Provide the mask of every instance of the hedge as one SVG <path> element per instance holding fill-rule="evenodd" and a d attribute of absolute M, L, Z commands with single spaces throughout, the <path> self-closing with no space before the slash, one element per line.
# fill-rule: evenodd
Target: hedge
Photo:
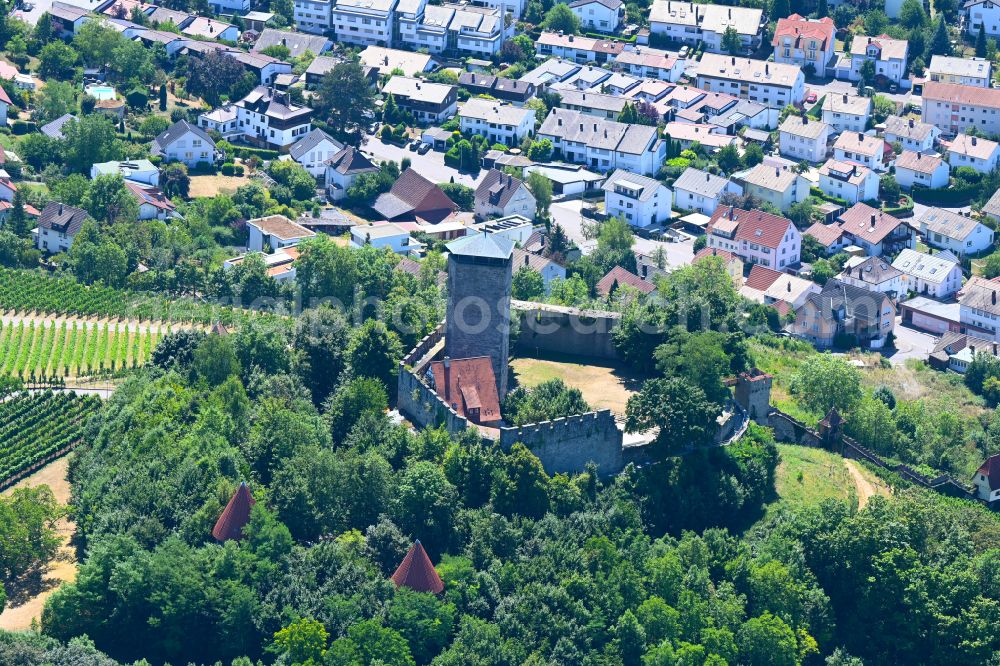
<path fill-rule="evenodd" d="M 242 146 L 234 146 L 234 154 L 238 157 L 245 159 L 254 155 L 266 161 L 277 159 L 280 155 L 279 151 Z"/>
<path fill-rule="evenodd" d="M 825 201 L 839 205 L 845 208 L 849 208 L 850 204 L 846 200 L 827 194 L 817 186 L 810 186 L 810 195 Z"/>
<path fill-rule="evenodd" d="M 959 188 L 952 186 L 946 189 L 933 189 L 921 186 L 913 186 L 911 193 L 913 200 L 919 203 L 927 205 L 965 205 L 981 192 L 979 184 Z"/>

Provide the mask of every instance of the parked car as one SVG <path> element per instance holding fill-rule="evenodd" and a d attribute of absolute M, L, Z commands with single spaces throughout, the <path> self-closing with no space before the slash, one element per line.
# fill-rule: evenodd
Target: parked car
<path fill-rule="evenodd" d="M 418 154 L 422 155 L 427 153 L 431 148 L 431 144 L 427 142 L 421 142 L 417 149 Z"/>
<path fill-rule="evenodd" d="M 687 46 L 682 46 L 678 54 L 680 58 L 686 58 L 689 52 L 689 47 Z"/>
<path fill-rule="evenodd" d="M 806 95 L 805 100 L 808 103 L 815 103 L 817 100 L 817 93 L 813 91 L 811 91 Z"/>
<path fill-rule="evenodd" d="M 410 141 L 407 146 L 408 150 L 412 151 L 416 151 L 421 142 L 420 141 L 419 139 L 415 139 L 411 141 Z"/>

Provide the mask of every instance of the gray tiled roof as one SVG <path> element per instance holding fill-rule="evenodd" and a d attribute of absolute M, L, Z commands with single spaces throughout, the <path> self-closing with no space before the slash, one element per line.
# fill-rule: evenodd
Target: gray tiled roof
<path fill-rule="evenodd" d="M 162 150 L 187 133 L 190 132 L 210 145 L 214 147 L 215 143 L 207 133 L 203 129 L 191 124 L 185 120 L 179 120 L 170 127 L 154 139 L 155 146 Z"/>
<path fill-rule="evenodd" d="M 315 128 L 290 147 L 289 153 L 291 157 L 297 161 L 304 155 L 314 148 L 324 140 L 328 140 L 339 149 L 343 148 L 343 144 L 319 129 Z"/>
<path fill-rule="evenodd" d="M 723 192 L 729 181 L 725 178 L 705 172 L 695 168 L 689 167 L 677 178 L 673 185 L 674 190 L 682 189 L 709 198 L 716 198 Z"/>

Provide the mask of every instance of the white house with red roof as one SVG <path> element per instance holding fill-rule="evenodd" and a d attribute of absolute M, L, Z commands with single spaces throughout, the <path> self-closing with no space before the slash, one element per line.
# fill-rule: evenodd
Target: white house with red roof
<path fill-rule="evenodd" d="M 819 169 L 819 187 L 825 194 L 842 199 L 851 204 L 861 201 L 878 200 L 879 176 L 868 168 L 855 163 L 845 162 L 829 159 Z"/>
<path fill-rule="evenodd" d="M 139 205 L 139 220 L 155 219 L 164 220 L 176 216 L 176 208 L 161 190 L 157 187 L 126 180 L 124 180 L 125 186 L 136 199 Z"/>
<path fill-rule="evenodd" d="M 981 173 L 989 173 L 995 169 L 1000 161 L 1000 144 L 987 139 L 965 134 L 958 134 L 948 147 L 947 153 L 948 161 L 953 168 L 967 166 Z"/>
<path fill-rule="evenodd" d="M 973 478 L 973 484 L 976 489 L 976 496 L 983 501 L 989 503 L 1000 501 L 1000 454 L 995 454 L 986 459 L 977 471 Z"/>
<path fill-rule="evenodd" d="M 746 262 L 780 270 L 800 263 L 801 235 L 792 222 L 786 218 L 759 210 L 748 211 L 731 207 L 718 207 L 711 217 L 707 231 L 708 247 L 726 250 L 738 256 Z"/>
<path fill-rule="evenodd" d="M 797 65 L 805 69 L 812 65 L 813 72 L 821 76 L 825 75 L 826 67 L 835 58 L 835 34 L 836 28 L 833 20 L 829 16 L 818 19 L 807 19 L 797 13 L 785 18 L 779 18 L 772 41 L 775 62 Z"/>
<path fill-rule="evenodd" d="M 920 186 L 936 189 L 948 187 L 950 168 L 948 163 L 941 157 L 932 153 L 916 152 L 909 150 L 904 150 L 895 158 L 895 178 L 901 188 L 908 190 L 915 186 Z"/>
<path fill-rule="evenodd" d="M 914 248 L 916 243 L 916 230 L 906 222 L 863 203 L 857 203 L 839 216 L 838 221 L 845 238 L 851 243 L 863 249 L 868 255 L 877 257 L 886 254 L 893 254 L 905 248 Z"/>

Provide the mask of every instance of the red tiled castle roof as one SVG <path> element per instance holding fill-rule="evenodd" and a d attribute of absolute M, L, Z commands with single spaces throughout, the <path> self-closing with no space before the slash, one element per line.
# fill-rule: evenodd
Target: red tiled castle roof
<path fill-rule="evenodd" d="M 431 592 L 435 594 L 441 593 L 444 588 L 444 583 L 434 568 L 427 554 L 419 540 L 417 539 L 391 578 L 397 587 L 406 587 L 421 592 Z"/>
<path fill-rule="evenodd" d="M 231 539 L 241 539 L 244 527 L 250 522 L 250 514 L 255 502 L 246 484 L 242 482 L 217 521 L 213 529 L 212 534 L 215 539 L 221 542 Z"/>

